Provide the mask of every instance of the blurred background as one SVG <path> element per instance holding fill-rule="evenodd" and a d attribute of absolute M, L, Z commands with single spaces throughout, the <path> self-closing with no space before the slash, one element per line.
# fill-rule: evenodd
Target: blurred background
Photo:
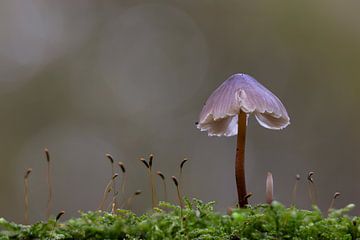
<path fill-rule="evenodd" d="M 52 215 L 65 210 L 65 218 L 78 215 L 78 210 L 93 210 L 98 207 L 105 187 L 111 175 L 111 164 L 104 154 L 111 153 L 116 161 L 123 161 L 128 172 L 125 199 L 139 188 L 144 192 L 133 201 L 132 209 L 139 214 L 152 207 L 146 168 L 138 159 L 154 153 L 154 170 L 161 170 L 167 178 L 170 201 L 176 202 L 176 190 L 169 179 L 171 175 L 178 175 L 180 163 L 185 156 L 191 160 L 184 166 L 183 181 L 183 195 L 216 202 L 216 209 L 222 213 L 237 202 L 234 172 L 235 144 L 236 137 L 210 137 L 196 129 L 195 123 L 204 103 L 213 90 L 233 73 L 242 72 L 250 74 L 270 89 L 284 102 L 291 119 L 291 126 L 281 131 L 273 131 L 262 128 L 252 117 L 249 122 L 246 153 L 246 172 L 248 191 L 252 192 L 251 204 L 265 202 L 265 180 L 268 170 L 274 174 L 275 198 L 286 205 L 290 204 L 296 173 L 301 175 L 296 202 L 300 208 L 310 208 L 307 177 L 308 171 L 313 171 L 319 207 L 326 212 L 335 191 L 341 192 L 336 208 L 353 202 L 358 205 L 353 214 L 360 214 L 360 190 L 358 186 L 360 166 L 360 114 L 359 110 L 360 98 L 360 17 L 359 13 L 360 2 L 355 0 L 343 2 L 332 0 L 310 1 L 213 1 L 207 0 L 151 1 L 147 0 L 97 1 L 34 1 L 13 0 L 0 1 L 0 216 L 19 222 L 23 219 L 24 208 L 23 199 L 25 169 L 31 167 L 33 171 L 30 176 L 30 218 L 32 222 L 44 219 L 47 199 L 46 162 L 43 150 L 48 147 L 51 155 L 54 196 Z M 160 179 L 156 177 L 159 199 L 164 199 Z"/>

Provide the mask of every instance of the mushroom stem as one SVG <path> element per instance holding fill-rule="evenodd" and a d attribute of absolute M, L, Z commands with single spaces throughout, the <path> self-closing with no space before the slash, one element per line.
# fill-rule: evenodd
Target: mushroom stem
<path fill-rule="evenodd" d="M 246 128 L 247 114 L 241 110 L 240 111 L 238 115 L 238 123 L 237 144 L 236 155 L 235 170 L 237 189 L 238 195 L 238 199 L 239 207 L 241 208 L 246 207 L 244 206 L 248 204 L 247 198 L 245 198 L 245 197 L 247 193 L 246 189 L 245 176 L 244 157 L 245 153 Z"/>

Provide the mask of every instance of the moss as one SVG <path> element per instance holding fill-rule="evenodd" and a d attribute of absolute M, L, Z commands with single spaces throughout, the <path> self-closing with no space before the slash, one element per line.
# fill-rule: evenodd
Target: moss
<path fill-rule="evenodd" d="M 99 211 L 83 213 L 79 217 L 60 223 L 51 218 L 48 222 L 39 222 L 30 226 L 12 223 L 0 217 L 0 239 L 154 239 L 200 239 L 204 240 L 209 239 L 270 239 L 289 239 L 308 240 L 317 239 L 328 240 L 343 239 L 360 239 L 360 218 L 346 215 L 353 207 L 351 204 L 342 209 L 331 211 L 328 216 L 323 217 L 319 209 L 315 208 L 311 211 L 298 209 L 294 207 L 287 208 L 278 202 L 274 202 L 270 205 L 265 204 L 241 209 L 234 209 L 230 215 L 224 215 L 214 212 L 213 203 L 204 203 L 195 199 L 191 201 L 185 200 L 186 206 L 182 209 L 171 204 L 162 202 L 159 207 L 139 216 L 127 210 L 119 210 L 114 214 Z"/>

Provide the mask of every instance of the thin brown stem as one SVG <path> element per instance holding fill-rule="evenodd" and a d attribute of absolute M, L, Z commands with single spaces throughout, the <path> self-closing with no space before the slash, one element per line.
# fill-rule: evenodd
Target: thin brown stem
<path fill-rule="evenodd" d="M 28 224 L 29 220 L 29 176 L 32 171 L 32 169 L 30 168 L 28 168 L 25 173 L 24 178 L 24 205 L 25 209 L 24 216 L 24 224 Z"/>
<path fill-rule="evenodd" d="M 308 176 L 309 188 L 309 195 L 311 202 L 312 205 L 316 205 L 317 203 L 317 199 L 316 188 L 314 180 L 312 176 L 316 173 L 312 172 L 309 172 Z"/>
<path fill-rule="evenodd" d="M 103 211 L 108 211 L 110 208 L 110 212 L 111 211 L 114 201 L 116 200 L 114 196 L 112 199 L 113 200 L 109 202 L 107 207 L 103 209 L 105 210 Z M 109 192 L 113 189 L 110 187 L 109 190 Z M 116 206 L 115 207 L 116 209 Z"/>
<path fill-rule="evenodd" d="M 118 164 L 123 174 L 122 177 L 121 189 L 121 193 L 124 194 L 125 190 L 126 178 L 126 170 L 123 162 L 119 162 Z"/>
<path fill-rule="evenodd" d="M 154 209 L 157 205 L 156 194 L 154 183 L 153 177 L 152 170 L 153 169 L 149 168 L 149 175 L 151 190 L 152 206 Z"/>
<path fill-rule="evenodd" d="M 118 176 L 119 175 L 115 173 L 112 177 L 111 179 L 106 186 L 105 191 L 104 189 L 103 197 L 98 208 L 98 210 L 103 210 L 103 207 L 107 199 L 108 195 L 108 193 L 112 190 L 111 186 L 113 182 Z"/>
<path fill-rule="evenodd" d="M 247 199 L 245 197 L 247 193 L 246 189 L 245 174 L 244 158 L 245 154 L 246 129 L 246 125 L 247 117 L 246 113 L 241 110 L 240 111 L 238 115 L 238 127 L 237 142 L 236 155 L 235 170 L 237 189 L 238 195 L 238 199 L 239 207 L 241 208 L 245 207 L 248 203 Z"/>
<path fill-rule="evenodd" d="M 178 185 L 176 188 L 177 189 L 177 193 L 180 205 L 181 208 L 185 207 L 183 205 L 183 203 L 182 199 Z"/>
<path fill-rule="evenodd" d="M 176 186 L 177 194 L 178 199 L 180 207 L 183 208 L 184 206 L 182 199 L 182 197 L 179 187 L 179 183 L 176 177 L 174 176 L 171 177 L 173 181 L 175 186 Z"/>
<path fill-rule="evenodd" d="M 126 170 L 123 162 L 118 162 L 118 166 L 119 166 L 122 173 L 121 183 L 120 187 L 120 191 L 118 191 L 116 195 L 117 195 L 116 202 L 116 207 L 119 207 L 121 202 L 121 198 L 123 198 L 125 193 L 126 176 Z"/>
<path fill-rule="evenodd" d="M 335 199 L 337 199 L 340 195 L 340 193 L 339 192 L 335 192 L 333 196 L 332 200 L 328 209 L 328 213 L 329 212 L 334 208 Z"/>
<path fill-rule="evenodd" d="M 156 205 L 155 194 L 154 188 L 154 184 L 152 174 L 152 170 L 153 156 L 152 154 L 150 155 L 149 164 L 144 158 L 140 158 L 140 160 L 146 167 L 148 171 L 148 175 L 150 184 L 151 195 L 152 205 L 153 209 Z"/>
<path fill-rule="evenodd" d="M 142 191 L 141 190 L 137 190 L 137 191 L 133 193 L 133 195 L 128 198 L 127 201 L 122 204 L 121 203 L 121 208 L 125 207 L 125 203 L 126 204 L 126 208 L 129 209 L 130 209 L 132 203 L 134 198 L 142 193 Z"/>
<path fill-rule="evenodd" d="M 188 162 L 188 159 L 186 158 L 185 157 L 181 163 L 180 162 L 179 178 L 179 187 L 182 193 L 184 193 L 183 182 L 183 168 L 186 162 Z"/>
<path fill-rule="evenodd" d="M 111 176 L 114 176 L 115 172 L 114 165 L 114 160 L 111 154 L 106 154 L 106 157 L 110 160 L 111 166 Z M 116 181 L 114 181 L 116 180 L 112 181 L 113 197 L 113 203 L 117 202 L 116 201 Z"/>
<path fill-rule="evenodd" d="M 161 179 L 163 183 L 164 199 L 165 203 L 167 200 L 167 188 L 164 174 L 160 171 L 157 171 L 157 174 Z"/>
<path fill-rule="evenodd" d="M 180 186 L 182 182 L 182 176 L 183 168 L 185 164 L 188 160 L 187 158 L 184 158 L 182 162 L 180 164 L 179 178 Z"/>
<path fill-rule="evenodd" d="M 51 164 L 49 151 L 46 147 L 44 150 L 47 163 L 47 174 L 48 192 L 48 197 L 47 206 L 46 215 L 46 219 L 49 219 L 51 211 L 52 199 L 53 192 L 52 188 L 51 171 Z"/>
<path fill-rule="evenodd" d="M 154 156 L 153 154 L 150 154 L 149 159 L 149 163 L 148 161 L 149 169 L 148 167 L 149 173 L 150 182 L 151 188 L 152 204 L 152 206 L 154 209 L 157 205 L 157 196 L 155 184 L 154 182 L 152 168 Z"/>

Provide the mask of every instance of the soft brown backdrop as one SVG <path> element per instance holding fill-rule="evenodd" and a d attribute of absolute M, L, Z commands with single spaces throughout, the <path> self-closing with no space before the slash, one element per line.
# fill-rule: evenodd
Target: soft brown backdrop
<path fill-rule="evenodd" d="M 359 63 L 360 53 L 359 1 L 277 1 L 212 1 L 208 0 L 188 1 L 43 1 L 9 0 L 0 2 L 0 216 L 21 222 L 23 214 L 23 173 L 28 166 L 34 168 L 31 176 L 30 215 L 32 221 L 43 219 L 47 198 L 43 147 L 49 147 L 53 160 L 54 201 L 53 214 L 65 209 L 66 217 L 75 216 L 78 209 L 89 210 L 97 208 L 110 173 L 110 165 L 103 155 L 110 153 L 125 163 L 129 173 L 127 195 L 139 188 L 145 192 L 133 204 L 135 212 L 142 212 L 151 206 L 145 169 L 138 159 L 151 153 L 155 154 L 155 168 L 170 176 L 178 173 L 178 165 L 184 156 L 191 159 L 184 170 L 184 190 L 187 196 L 216 201 L 218 211 L 224 211 L 236 202 L 234 171 L 235 138 L 208 137 L 194 126 L 203 103 L 211 92 L 232 73 L 243 72 L 251 74 L 280 97 L 288 110 L 292 124 L 282 132 L 263 129 L 252 118 L 249 124 L 246 161 L 248 188 L 254 194 L 250 203 L 263 203 L 266 172 L 271 171 L 274 176 L 276 199 L 286 204 L 290 203 L 295 173 L 301 173 L 302 179 L 297 201 L 300 207 L 306 208 L 310 206 L 305 178 L 308 171 L 314 171 L 320 207 L 326 211 L 334 192 L 339 190 L 342 194 L 336 206 L 340 207 L 351 202 L 360 206 L 360 190 L 358 186 L 360 119 L 359 107 L 360 73 Z M 176 195 L 170 180 L 168 185 L 173 201 Z M 359 207 L 353 213 L 360 213 Z"/>

